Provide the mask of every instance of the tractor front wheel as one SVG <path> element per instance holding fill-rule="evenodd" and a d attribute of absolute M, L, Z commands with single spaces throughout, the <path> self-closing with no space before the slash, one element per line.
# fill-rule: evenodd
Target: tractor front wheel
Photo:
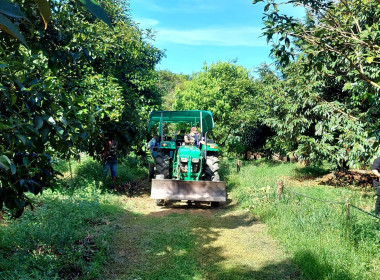
<path fill-rule="evenodd" d="M 217 156 L 211 155 L 212 156 L 207 156 L 206 160 L 205 173 L 205 179 L 209 181 L 220 181 L 219 172 L 219 160 Z"/>
<path fill-rule="evenodd" d="M 155 158 L 156 164 L 156 175 L 164 175 L 164 179 L 168 179 L 170 176 L 170 157 L 169 155 L 162 152 L 158 152 L 156 159 Z"/>

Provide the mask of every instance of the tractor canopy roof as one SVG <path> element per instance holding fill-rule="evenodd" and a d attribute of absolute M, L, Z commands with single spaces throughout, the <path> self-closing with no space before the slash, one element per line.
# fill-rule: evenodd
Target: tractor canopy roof
<path fill-rule="evenodd" d="M 163 123 L 186 123 L 191 124 L 194 126 L 199 125 L 201 129 L 202 134 L 210 130 L 214 127 L 214 123 L 211 111 L 197 110 L 187 110 L 185 111 L 155 111 L 151 112 L 149 119 L 148 126 L 148 132 L 150 132 L 151 127 L 156 124 L 160 122 L 162 117 Z"/>

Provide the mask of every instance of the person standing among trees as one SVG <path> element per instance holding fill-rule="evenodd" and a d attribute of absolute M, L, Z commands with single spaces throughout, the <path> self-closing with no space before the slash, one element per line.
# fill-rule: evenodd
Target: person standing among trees
<path fill-rule="evenodd" d="M 113 139 L 113 137 L 112 136 L 108 136 L 107 138 L 106 136 L 106 141 L 103 153 L 104 167 L 104 173 L 106 177 L 108 170 L 109 168 L 110 170 L 113 182 L 113 187 L 116 188 L 116 182 L 117 162 L 117 141 Z"/>
<path fill-rule="evenodd" d="M 377 187 L 377 196 L 375 206 L 375 212 L 376 214 L 380 214 L 380 176 L 380 157 L 377 157 L 373 163 L 372 168 L 372 172 L 378 177 L 378 181 L 374 181 L 374 186 Z"/>

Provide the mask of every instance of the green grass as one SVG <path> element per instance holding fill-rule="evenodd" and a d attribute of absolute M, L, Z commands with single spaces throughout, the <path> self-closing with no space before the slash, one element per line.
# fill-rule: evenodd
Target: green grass
<path fill-rule="evenodd" d="M 69 196 L 47 191 L 36 200 L 38 205 L 35 211 L 26 211 L 20 219 L 5 221 L 0 228 L 0 254 L 2 258 L 0 265 L 0 279 L 56 279 L 69 278 L 73 274 L 84 278 L 91 279 L 97 276 L 106 258 L 109 242 L 110 232 L 112 228 L 112 219 L 121 209 L 111 195 L 101 195 L 93 186 L 89 186 Z"/>
<path fill-rule="evenodd" d="M 253 274 L 259 279 L 272 279 L 272 273 L 282 268 L 291 268 L 290 264 L 282 263 L 257 270 L 220 267 L 220 263 L 225 261 L 220 247 L 210 248 L 210 243 L 221 238 L 221 231 L 233 228 L 244 228 L 245 217 L 232 218 L 224 217 L 207 218 L 191 214 L 174 213 L 164 216 L 139 213 L 133 200 L 125 202 L 124 197 L 114 193 L 109 187 L 112 183 L 109 175 L 105 178 L 100 164 L 87 157 L 83 157 L 80 162 L 71 161 L 72 177 L 67 162 L 58 162 L 57 166 L 66 176 L 54 191 L 45 191 L 43 195 L 32 197 L 35 201 L 35 211 L 28 209 L 20 219 L 12 220 L 6 213 L 0 223 L 0 279 L 93 279 L 102 276 L 105 267 L 109 265 L 111 251 L 116 239 L 120 240 L 120 246 L 126 250 L 126 257 L 121 260 L 132 270 L 125 271 L 127 277 L 146 279 L 249 279 Z M 344 206 L 328 204 L 296 196 L 287 190 L 291 189 L 317 198 L 342 201 L 349 196 L 350 202 L 363 208 L 373 210 L 374 196 L 357 188 L 336 188 L 321 186 L 303 180 L 316 178 L 328 172 L 322 168 L 302 168 L 296 165 L 261 161 L 244 162 L 240 174 L 236 174 L 234 163 L 226 160 L 222 164 L 221 176 L 228 182 L 229 196 L 266 223 L 272 236 L 279 240 L 290 256 L 292 262 L 301 270 L 303 279 L 378 279 L 378 268 L 380 264 L 380 224 L 370 217 L 355 210 L 351 209 L 351 219 L 347 220 Z M 133 158 L 129 158 L 119 164 L 118 183 L 137 181 L 146 176 L 146 169 Z M 285 181 L 285 191 L 282 201 L 276 201 L 276 186 L 279 179 Z M 116 234 L 121 234 L 120 238 L 116 238 Z M 120 219 L 125 222 L 120 226 Z M 140 205 L 141 210 L 146 206 Z"/>
<path fill-rule="evenodd" d="M 223 175 L 228 182 L 231 197 L 239 201 L 242 207 L 247 208 L 257 215 L 269 226 L 271 234 L 278 239 L 292 256 L 294 261 L 302 271 L 304 279 L 378 279 L 379 274 L 378 269 L 380 262 L 380 223 L 367 215 L 352 209 L 351 214 L 351 219 L 347 220 L 345 207 L 303 198 L 287 192 L 287 188 L 317 198 L 338 201 L 344 201 L 347 196 L 353 204 L 363 208 L 373 207 L 374 201 L 373 197 L 357 189 L 351 188 L 334 188 L 327 186 L 320 186 L 307 184 L 294 179 L 306 174 L 308 178 L 320 176 L 326 173 L 321 169 L 317 169 L 315 173 L 309 168 L 304 170 L 295 164 L 275 164 L 263 161 L 258 161 L 254 163 L 245 163 L 239 175 L 232 171 L 231 164 L 224 162 L 224 169 L 228 171 Z M 276 187 L 279 179 L 285 180 L 285 192 L 281 201 L 276 201 Z"/>
<path fill-rule="evenodd" d="M 196 275 L 201 275 L 199 266 L 196 256 L 192 253 L 197 242 L 195 236 L 191 234 L 192 226 L 189 222 L 195 222 L 193 218 L 183 217 L 183 215 L 171 214 L 171 215 L 159 218 L 155 218 L 142 216 L 130 223 L 130 227 L 137 227 L 137 233 L 144 233 L 144 237 L 136 237 L 143 241 L 138 243 L 136 250 L 142 254 L 140 262 L 131 272 L 127 272 L 131 279 L 159 279 L 192 279 L 197 278 Z M 142 231 L 139 229 L 142 225 L 145 229 Z M 129 232 L 127 234 L 134 234 Z"/>
<path fill-rule="evenodd" d="M 62 179 L 54 191 L 48 190 L 37 196 L 29 195 L 35 202 L 35 210 L 27 209 L 21 218 L 14 220 L 5 212 L 0 223 L 0 279 L 77 279 L 93 279 L 99 276 L 109 258 L 109 248 L 115 226 L 113 222 L 118 215 L 125 210 L 122 204 L 121 197 L 112 193 L 107 186 L 112 183 L 110 178 L 105 178 L 100 164 L 87 157 L 83 157 L 81 162 L 72 161 L 72 178 L 69 172 L 68 163 L 62 161 L 58 162 L 58 168 L 62 172 L 66 172 L 66 177 Z M 118 173 L 118 182 L 129 182 L 133 180 L 139 180 L 146 175 L 145 170 L 130 159 L 128 164 L 120 163 Z"/>
<path fill-rule="evenodd" d="M 197 208 L 188 208 L 182 205 L 162 211 L 154 207 L 153 212 L 145 210 L 150 203 L 139 198 L 137 206 L 132 204 L 137 201 L 129 200 L 126 207 L 132 211 L 122 215 L 120 220 L 121 230 L 115 236 L 113 245 L 116 264 L 109 265 L 109 269 L 103 279 L 157 279 L 167 280 L 171 279 L 196 280 L 235 280 L 255 279 L 259 280 L 270 279 L 297 279 L 298 273 L 294 266 L 290 264 L 285 256 L 265 230 L 265 226 L 259 222 L 245 211 L 231 207 L 210 209 L 209 207 Z"/>

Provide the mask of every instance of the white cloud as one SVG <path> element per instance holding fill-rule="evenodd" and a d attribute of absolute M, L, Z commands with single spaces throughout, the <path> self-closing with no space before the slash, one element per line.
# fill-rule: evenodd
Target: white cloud
<path fill-rule="evenodd" d="M 143 28 L 151 28 L 159 24 L 159 21 L 155 19 L 149 18 L 135 18 L 134 21 L 139 24 L 140 27 Z"/>
<path fill-rule="evenodd" d="M 161 43 L 173 43 L 187 45 L 206 45 L 229 46 L 267 46 L 266 39 L 261 36 L 262 30 L 259 28 L 251 27 L 229 28 L 224 28 L 219 27 L 215 28 L 210 28 L 186 30 L 166 29 L 157 29 L 157 33 L 156 42 Z"/>

